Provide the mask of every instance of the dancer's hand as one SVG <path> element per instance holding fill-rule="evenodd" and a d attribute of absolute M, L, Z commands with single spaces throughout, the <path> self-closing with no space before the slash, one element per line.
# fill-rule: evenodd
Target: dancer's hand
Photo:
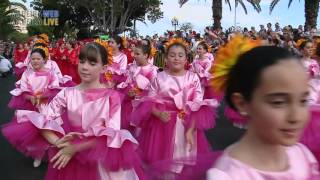
<path fill-rule="evenodd" d="M 33 96 L 30 96 L 29 98 L 32 105 L 35 106 L 37 103 L 37 98 Z"/>
<path fill-rule="evenodd" d="M 50 161 L 52 164 L 54 161 L 53 168 L 57 168 L 59 170 L 65 167 L 77 151 L 75 145 L 69 144 L 58 151 L 58 152 Z"/>
<path fill-rule="evenodd" d="M 69 133 L 55 142 L 54 145 L 58 148 L 62 148 L 70 145 L 70 141 L 71 141 L 75 138 L 80 138 L 80 139 L 82 138 L 82 134 L 77 132 L 71 132 Z"/>
<path fill-rule="evenodd" d="M 170 113 L 166 111 L 163 111 L 159 113 L 158 117 L 161 121 L 166 122 L 168 122 L 170 119 Z"/>
<path fill-rule="evenodd" d="M 193 128 L 189 128 L 185 134 L 186 140 L 189 145 L 190 145 L 190 147 L 189 151 L 191 151 L 193 148 L 195 144 L 194 134 L 194 130 Z"/>
<path fill-rule="evenodd" d="M 131 97 L 135 97 L 136 95 L 134 91 L 135 90 L 129 90 L 128 95 Z"/>

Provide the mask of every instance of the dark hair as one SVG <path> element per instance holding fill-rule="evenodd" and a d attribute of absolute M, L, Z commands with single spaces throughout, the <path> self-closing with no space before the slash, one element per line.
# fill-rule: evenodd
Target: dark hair
<path fill-rule="evenodd" d="M 108 62 L 108 55 L 106 49 L 101 45 L 95 42 L 93 42 L 86 44 L 83 48 L 82 47 L 80 51 L 79 58 L 80 60 L 85 61 L 87 60 L 91 62 L 98 62 L 97 58 L 98 59 L 100 56 L 103 65 L 106 65 Z"/>
<path fill-rule="evenodd" d="M 228 105 L 235 110 L 237 110 L 232 101 L 232 94 L 236 92 L 242 95 L 246 101 L 250 101 L 252 97 L 254 91 L 260 83 L 260 78 L 263 70 L 270 66 L 277 64 L 278 62 L 292 59 L 296 59 L 298 61 L 297 57 L 292 54 L 286 49 L 274 46 L 260 46 L 253 49 L 239 56 L 237 62 L 230 70 L 226 84 L 225 98 Z"/>
<path fill-rule="evenodd" d="M 174 43 L 172 44 L 171 44 L 166 48 L 165 55 L 167 58 L 170 49 L 175 46 L 180 47 L 182 47 L 185 51 L 186 57 L 188 53 L 187 48 L 186 46 L 180 43 Z"/>
<path fill-rule="evenodd" d="M 305 47 L 307 43 L 314 43 L 310 40 L 305 40 L 307 41 L 303 41 L 299 47 L 300 50 L 303 50 Z"/>
<path fill-rule="evenodd" d="M 114 41 L 118 44 L 120 44 L 119 50 L 120 50 L 124 49 L 123 40 L 120 36 L 116 35 L 112 35 L 110 38 L 110 39 L 114 39 Z"/>
<path fill-rule="evenodd" d="M 147 54 L 149 58 L 150 52 L 151 54 L 151 50 L 150 46 L 142 44 L 143 43 L 139 43 L 138 46 L 137 44 L 135 48 L 140 49 L 142 50 L 143 54 Z"/>
<path fill-rule="evenodd" d="M 198 44 L 198 46 L 202 46 L 208 53 L 208 48 L 209 48 L 206 42 L 202 41 Z"/>
<path fill-rule="evenodd" d="M 46 55 L 44 50 L 36 47 L 37 48 L 32 49 L 31 54 L 32 55 L 34 53 L 38 53 L 44 58 L 42 59 L 46 59 Z"/>

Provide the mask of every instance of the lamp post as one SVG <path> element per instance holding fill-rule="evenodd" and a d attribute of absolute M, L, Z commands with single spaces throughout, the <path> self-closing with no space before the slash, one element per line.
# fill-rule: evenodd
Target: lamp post
<path fill-rule="evenodd" d="M 171 21 L 171 22 L 174 27 L 175 32 L 176 30 L 176 28 L 179 24 L 177 17 L 174 17 Z"/>

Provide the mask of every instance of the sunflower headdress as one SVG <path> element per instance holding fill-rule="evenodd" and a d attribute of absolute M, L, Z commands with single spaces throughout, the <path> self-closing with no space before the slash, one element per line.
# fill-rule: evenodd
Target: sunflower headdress
<path fill-rule="evenodd" d="M 43 39 L 39 38 L 35 41 L 35 44 L 42 44 L 46 46 L 48 46 L 48 42 Z"/>
<path fill-rule="evenodd" d="M 157 52 L 157 49 L 152 46 L 151 45 L 150 55 L 148 56 L 152 57 L 156 57 L 155 56 Z"/>
<path fill-rule="evenodd" d="M 106 41 L 99 39 L 95 39 L 97 40 L 93 41 L 103 46 L 105 49 L 107 53 L 108 59 L 107 58 L 108 65 L 112 64 L 113 57 L 112 53 L 112 49 L 108 44 Z"/>
<path fill-rule="evenodd" d="M 165 51 L 168 52 L 168 49 L 173 45 L 178 44 L 184 46 L 187 50 L 187 48 L 189 45 L 188 43 L 181 38 L 174 38 L 170 40 L 166 43 L 165 44 Z"/>
<path fill-rule="evenodd" d="M 47 60 L 49 56 L 49 51 L 47 47 L 41 46 L 36 46 L 32 49 L 40 49 L 44 51 L 45 53 L 45 58 L 43 59 Z"/>
<path fill-rule="evenodd" d="M 43 33 L 37 36 L 39 37 L 46 41 L 47 42 L 49 42 L 49 38 L 47 34 Z"/>
<path fill-rule="evenodd" d="M 302 38 L 300 39 L 296 42 L 296 45 L 299 49 L 301 45 L 302 44 L 307 41 L 306 39 Z"/>
<path fill-rule="evenodd" d="M 210 84 L 216 92 L 222 94 L 225 90 L 226 86 L 226 82 L 228 78 L 229 73 L 232 67 L 236 64 L 239 57 L 239 56 L 248 51 L 252 49 L 261 45 L 261 41 L 259 40 L 253 40 L 245 37 L 241 35 L 237 35 L 229 41 L 226 45 L 227 46 L 222 47 L 218 50 L 217 55 L 213 64 L 210 71 L 213 76 L 211 80 L 210 79 Z"/>

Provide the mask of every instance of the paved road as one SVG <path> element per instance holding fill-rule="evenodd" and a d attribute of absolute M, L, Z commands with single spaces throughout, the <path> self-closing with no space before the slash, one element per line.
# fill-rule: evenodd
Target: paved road
<path fill-rule="evenodd" d="M 32 164 L 33 160 L 29 158 L 26 158 L 21 154 L 12 148 L 4 138 L 0 134 L 0 180 L 42 180 L 44 176 L 46 169 L 46 165 L 44 162 L 39 168 L 34 168 Z M 217 126 L 213 129 L 208 131 L 207 134 L 208 139 L 214 149 L 223 149 L 241 137 L 242 131 L 234 127 L 227 121 L 222 117 L 220 117 L 217 122 Z M 12 76 L 5 78 L 0 78 L 0 125 L 10 121 L 13 115 L 13 111 L 12 111 L 6 107 L 10 99 L 9 91 L 13 89 L 15 80 L 16 79 Z M 222 114 L 220 109 L 219 114 Z"/>

